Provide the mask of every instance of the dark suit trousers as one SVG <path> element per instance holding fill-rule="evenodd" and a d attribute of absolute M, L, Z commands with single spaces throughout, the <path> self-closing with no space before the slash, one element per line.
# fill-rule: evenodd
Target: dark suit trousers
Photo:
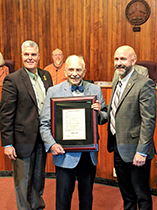
<path fill-rule="evenodd" d="M 16 195 L 17 209 L 20 210 L 41 210 L 45 208 L 45 206 L 44 202 L 42 198 L 44 186 L 45 176 L 45 167 L 46 155 L 44 147 L 44 145 L 40 143 L 41 144 L 37 144 L 31 156 L 30 156 L 26 158 L 15 158 L 17 159 L 12 161 L 13 167 L 14 182 Z"/>
<path fill-rule="evenodd" d="M 123 161 L 118 152 L 117 148 L 115 144 L 114 151 L 114 163 L 117 175 L 119 186 L 124 202 L 124 209 L 127 210 L 137 210 L 137 204 L 139 208 L 139 210 L 152 210 L 152 201 L 149 183 L 150 170 L 151 160 L 147 160 L 144 166 L 140 166 L 140 167 L 133 165 L 133 163 L 127 163 Z"/>
<path fill-rule="evenodd" d="M 92 193 L 94 180 L 96 171 L 96 166 L 94 166 L 91 160 L 90 156 L 88 152 L 83 152 L 81 156 L 81 158 L 78 164 L 75 168 L 71 169 L 64 168 L 58 167 L 56 165 L 56 210 L 70 210 L 71 208 L 71 203 L 72 195 L 74 190 L 76 177 L 77 177 L 78 182 L 79 202 L 79 210 L 92 210 L 92 203 L 93 197 Z"/>

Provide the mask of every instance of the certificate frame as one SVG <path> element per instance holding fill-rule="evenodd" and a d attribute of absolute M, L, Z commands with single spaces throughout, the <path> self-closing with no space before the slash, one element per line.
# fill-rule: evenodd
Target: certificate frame
<path fill-rule="evenodd" d="M 65 97 L 51 98 L 51 129 L 52 135 L 58 144 L 61 144 L 65 151 L 73 152 L 76 151 L 98 151 L 98 147 L 97 140 L 98 136 L 97 115 L 97 111 L 91 108 L 91 105 L 96 102 L 96 98 L 95 94 L 90 96 L 81 96 Z M 77 114 L 76 116 L 77 110 L 78 108 L 78 114 L 81 113 L 85 113 L 85 123 L 74 122 L 74 127 L 79 127 L 79 125 L 85 125 L 85 129 L 81 128 L 79 129 L 85 130 L 85 135 L 82 135 L 81 131 L 77 131 L 76 133 L 80 133 L 81 138 L 72 138 L 74 134 L 70 134 L 70 139 L 63 139 L 63 121 L 65 124 L 66 120 L 66 117 L 64 121 L 63 118 L 63 112 L 67 113 L 69 114 L 71 110 L 75 113 L 74 117 L 77 121 L 77 116 L 78 116 L 80 122 L 84 117 L 79 118 L 81 117 Z M 70 122 L 74 121 L 70 118 Z M 68 136 L 68 133 L 64 136 Z M 67 117 L 68 121 L 69 117 Z M 72 115 L 67 115 L 70 116 Z M 68 122 L 67 125 L 68 127 Z"/>

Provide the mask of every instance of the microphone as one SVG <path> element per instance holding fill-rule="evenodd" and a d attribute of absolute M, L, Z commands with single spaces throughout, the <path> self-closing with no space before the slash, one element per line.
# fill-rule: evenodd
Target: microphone
<path fill-rule="evenodd" d="M 56 69 L 56 72 L 58 72 L 58 69 Z"/>

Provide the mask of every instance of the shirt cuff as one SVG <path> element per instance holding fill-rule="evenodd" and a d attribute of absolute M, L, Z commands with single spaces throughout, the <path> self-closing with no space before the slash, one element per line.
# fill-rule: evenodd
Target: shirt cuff
<path fill-rule="evenodd" d="M 6 148 L 11 146 L 13 145 L 8 145 L 4 146 L 4 148 Z"/>
<path fill-rule="evenodd" d="M 147 155 L 143 153 L 137 152 L 139 154 L 145 157 L 147 157 Z"/>

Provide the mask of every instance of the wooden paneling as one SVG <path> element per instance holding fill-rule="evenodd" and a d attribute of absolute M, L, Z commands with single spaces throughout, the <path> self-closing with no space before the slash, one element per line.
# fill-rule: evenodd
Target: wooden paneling
<path fill-rule="evenodd" d="M 39 68 L 43 68 L 48 64 L 52 62 L 51 57 L 51 52 L 56 48 L 60 48 L 63 50 L 65 59 L 72 54 L 82 55 L 85 59 L 87 71 L 86 79 L 106 81 L 111 81 L 114 72 L 113 63 L 113 55 L 116 48 L 125 44 L 132 46 L 135 50 L 139 60 L 150 60 L 157 61 L 157 0 L 147 0 L 147 1 L 151 8 L 151 15 L 147 22 L 141 25 L 141 32 L 133 32 L 133 27 L 127 20 L 125 16 L 125 9 L 130 0 L 76 0 L 9 0 L 0 0 L 0 49 L 5 59 L 11 59 L 15 61 L 15 70 L 19 69 L 22 65 L 21 58 L 21 46 L 22 42 L 29 39 L 33 40 L 39 44 L 41 57 L 39 64 Z"/>

